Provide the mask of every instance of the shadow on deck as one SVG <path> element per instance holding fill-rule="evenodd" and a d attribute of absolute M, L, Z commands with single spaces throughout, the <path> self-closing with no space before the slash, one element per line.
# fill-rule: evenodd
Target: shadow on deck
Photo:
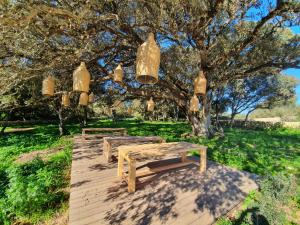
<path fill-rule="evenodd" d="M 117 166 L 115 162 L 107 164 L 102 155 L 102 143 L 93 141 L 82 141 L 80 137 L 76 137 L 74 145 L 71 180 L 71 188 L 69 220 L 69 224 L 75 225 L 92 224 L 128 224 L 132 225 L 139 224 L 195 224 L 199 225 L 212 224 L 217 218 L 226 213 L 243 200 L 249 191 L 257 188 L 255 180 L 256 176 L 243 171 L 240 171 L 214 163 L 209 162 L 206 174 L 200 175 L 199 168 L 195 165 L 190 165 L 185 167 L 140 179 L 137 186 L 137 190 L 134 194 L 127 193 L 127 185 L 117 177 Z M 147 168 L 162 163 L 158 162 L 151 163 L 140 165 Z M 179 159 L 166 159 L 165 162 L 177 160 Z"/>

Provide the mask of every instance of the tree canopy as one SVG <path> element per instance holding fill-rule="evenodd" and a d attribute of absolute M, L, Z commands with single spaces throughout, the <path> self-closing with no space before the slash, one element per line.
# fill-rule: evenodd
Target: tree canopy
<path fill-rule="evenodd" d="M 154 1 L 127 0 L 95 1 L 14 1 L 6 0 L 1 2 L 0 12 L 1 16 L 0 25 L 1 30 L 0 43 L 0 94 L 5 95 L 13 92 L 28 81 L 38 90 L 40 86 L 36 84 L 49 74 L 55 76 L 59 82 L 58 89 L 71 90 L 72 71 L 79 65 L 81 61 L 85 61 L 93 79 L 92 89 L 96 95 L 100 84 L 105 82 L 105 90 L 112 86 L 124 95 L 146 98 L 167 99 L 174 102 L 187 114 L 196 135 L 209 134 L 213 132 L 210 122 L 211 104 L 213 94 L 220 85 L 234 80 L 257 76 L 263 74 L 276 75 L 282 70 L 288 68 L 299 68 L 299 35 L 295 34 L 288 28 L 299 24 L 299 2 L 295 0 L 284 1 L 252 0 L 216 0 L 210 1 L 202 0 L 182 1 L 178 0 Z M 155 85 L 142 85 L 134 80 L 137 47 L 143 43 L 150 32 L 154 33 L 162 52 L 159 75 L 160 81 Z M 208 81 L 206 100 L 203 105 L 203 115 L 193 114 L 188 111 L 188 102 L 193 93 L 193 80 L 202 69 Z M 121 62 L 126 75 L 122 85 L 111 82 L 111 72 Z"/>

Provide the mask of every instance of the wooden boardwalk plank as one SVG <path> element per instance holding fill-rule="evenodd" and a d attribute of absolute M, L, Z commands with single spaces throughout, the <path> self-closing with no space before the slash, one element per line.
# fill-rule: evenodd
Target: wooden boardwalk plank
<path fill-rule="evenodd" d="M 137 190 L 134 194 L 127 193 L 127 185 L 117 177 L 117 162 L 107 163 L 102 153 L 102 140 L 83 141 L 81 137 L 74 137 L 74 144 L 71 177 L 71 189 L 70 198 L 69 221 L 69 225 L 78 225 L 91 224 L 95 225 L 118 224 L 126 224 L 130 225 L 145 224 L 179 224 L 183 225 L 188 224 L 206 225 L 211 224 L 220 216 L 226 213 L 244 199 L 248 192 L 256 188 L 256 176 L 246 172 L 240 171 L 210 162 L 208 164 L 207 172 L 204 174 L 200 174 L 197 165 L 191 165 L 140 179 L 137 186 Z M 164 164 L 161 162 L 138 163 L 136 167 L 147 165 L 142 169 L 146 171 L 149 167 Z M 180 159 L 167 159 L 167 161 L 172 162 Z"/>

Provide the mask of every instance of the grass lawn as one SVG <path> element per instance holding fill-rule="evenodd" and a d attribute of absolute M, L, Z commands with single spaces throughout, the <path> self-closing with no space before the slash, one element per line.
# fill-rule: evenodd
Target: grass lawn
<path fill-rule="evenodd" d="M 53 217 L 54 213 L 60 210 L 65 210 L 68 198 L 66 188 L 69 184 L 69 174 L 72 144 L 71 138 L 73 134 L 81 133 L 78 125 L 71 125 L 67 127 L 70 135 L 62 138 L 58 137 L 58 129 L 56 125 L 36 125 L 33 130 L 16 133 L 12 132 L 0 138 L 0 224 L 9 224 L 15 220 L 23 222 L 36 223 Z M 208 159 L 257 174 L 275 174 L 280 171 L 295 175 L 300 179 L 300 130 L 288 129 L 261 131 L 257 131 L 238 129 L 226 129 L 224 138 L 217 137 L 209 140 L 194 138 L 181 138 L 181 134 L 190 132 L 190 127 L 187 123 L 159 122 L 140 122 L 133 120 L 127 120 L 115 122 L 107 120 L 89 122 L 89 127 L 124 127 L 128 129 L 129 135 L 158 135 L 169 141 L 188 141 L 209 146 Z M 38 150 L 43 150 L 62 147 L 62 151 L 54 154 L 47 160 L 37 159 L 24 163 L 15 163 L 16 159 L 22 154 Z"/>

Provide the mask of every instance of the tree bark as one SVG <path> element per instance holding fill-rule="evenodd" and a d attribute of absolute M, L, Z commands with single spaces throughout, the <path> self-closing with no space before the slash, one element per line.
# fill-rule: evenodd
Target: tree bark
<path fill-rule="evenodd" d="M 4 132 L 7 126 L 3 125 L 0 132 L 0 135 L 4 135 Z"/>
<path fill-rule="evenodd" d="M 86 127 L 87 125 L 87 107 L 84 107 L 84 111 L 83 114 L 84 112 L 83 119 L 83 126 Z"/>
<path fill-rule="evenodd" d="M 188 119 L 192 127 L 192 134 L 195 136 L 207 137 L 208 138 L 212 137 L 214 134 L 213 125 L 212 127 L 211 118 L 211 113 L 210 109 L 211 105 L 210 106 L 211 102 L 208 98 L 208 100 L 204 99 L 203 104 L 203 106 L 202 117 L 200 117 L 199 113 L 196 113 L 188 112 Z"/>
<path fill-rule="evenodd" d="M 229 125 L 231 126 L 229 127 L 232 128 L 234 121 L 235 115 L 237 114 L 233 113 L 231 114 L 230 123 Z"/>
<path fill-rule="evenodd" d="M 59 130 L 60 136 L 63 136 L 65 133 L 64 121 L 63 114 L 63 110 L 61 106 L 58 111 L 59 123 Z"/>
<path fill-rule="evenodd" d="M 255 109 L 248 111 L 245 118 L 244 123 L 245 126 L 248 121 L 249 117 L 249 116 Z"/>

